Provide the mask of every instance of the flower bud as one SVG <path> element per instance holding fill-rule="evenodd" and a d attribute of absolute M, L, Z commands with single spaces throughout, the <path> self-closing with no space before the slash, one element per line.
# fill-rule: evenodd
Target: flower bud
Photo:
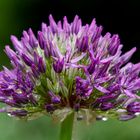
<path fill-rule="evenodd" d="M 63 69 L 64 65 L 64 57 L 61 61 L 61 59 L 59 59 L 55 62 L 53 64 L 53 68 L 56 73 L 61 73 Z"/>

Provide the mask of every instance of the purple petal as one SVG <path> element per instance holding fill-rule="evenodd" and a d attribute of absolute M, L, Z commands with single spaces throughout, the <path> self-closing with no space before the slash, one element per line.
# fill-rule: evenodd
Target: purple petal
<path fill-rule="evenodd" d="M 122 64 L 124 64 L 129 61 L 129 60 L 132 56 L 136 50 L 136 47 L 132 48 L 132 49 L 121 56 L 118 61 L 119 62 Z"/>
<path fill-rule="evenodd" d="M 110 91 L 103 87 L 99 85 L 94 85 L 95 88 L 101 92 L 107 94 L 105 93 L 110 93 Z"/>
<path fill-rule="evenodd" d="M 134 114 L 122 114 L 124 115 L 120 115 L 119 120 L 122 121 L 127 121 L 132 119 L 136 117 Z"/>
<path fill-rule="evenodd" d="M 46 66 L 44 61 L 42 57 L 40 57 L 39 60 L 38 66 L 39 70 L 41 73 L 45 73 L 46 69 Z"/>
<path fill-rule="evenodd" d="M 34 48 L 36 48 L 38 46 L 38 42 L 32 30 L 31 31 L 31 27 L 28 32 L 29 34 L 29 44 Z"/>
<path fill-rule="evenodd" d="M 30 57 L 25 54 L 22 54 L 22 58 L 25 63 L 29 66 L 30 66 L 34 63 L 33 62 L 31 58 L 28 58 Z"/>

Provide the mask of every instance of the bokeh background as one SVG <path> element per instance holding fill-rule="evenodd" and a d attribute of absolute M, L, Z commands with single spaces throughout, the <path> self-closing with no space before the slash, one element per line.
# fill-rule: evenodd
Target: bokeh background
<path fill-rule="evenodd" d="M 0 68 L 1 70 L 3 65 L 9 67 L 9 61 L 5 54 L 3 50 L 5 45 L 10 44 L 10 35 L 13 34 L 19 37 L 21 36 L 23 30 L 27 30 L 30 26 L 36 33 L 40 28 L 41 22 L 45 22 L 48 23 L 48 15 L 52 14 L 57 21 L 62 18 L 66 15 L 71 22 L 75 14 L 78 14 L 82 19 L 84 24 L 86 23 L 90 23 L 95 16 L 98 25 L 104 25 L 104 33 L 109 31 L 113 34 L 120 34 L 121 41 L 124 45 L 123 51 L 125 52 L 135 46 L 139 49 L 132 58 L 131 61 L 135 63 L 140 61 L 140 55 L 140 4 L 139 0 L 131 0 L 123 1 L 93 0 L 42 0 L 0 0 Z M 60 126 L 52 122 L 51 119 L 45 116 L 36 120 L 28 122 L 24 122 L 18 121 L 10 117 L 5 114 L 0 114 L 0 140 L 12 140 L 10 139 L 19 140 L 58 140 L 59 130 Z M 88 128 L 80 122 L 77 126 L 76 132 L 77 132 L 76 140 L 111 140 L 109 139 L 118 140 L 140 140 L 140 118 L 139 118 L 126 122 L 120 122 L 116 120 L 109 120 L 105 122 L 98 122 L 91 124 Z"/>

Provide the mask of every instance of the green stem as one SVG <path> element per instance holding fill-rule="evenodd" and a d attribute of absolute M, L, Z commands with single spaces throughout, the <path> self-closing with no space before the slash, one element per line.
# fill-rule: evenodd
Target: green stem
<path fill-rule="evenodd" d="M 74 117 L 74 112 L 70 112 L 67 116 L 61 123 L 60 138 L 59 140 L 72 140 L 72 133 L 73 129 Z"/>

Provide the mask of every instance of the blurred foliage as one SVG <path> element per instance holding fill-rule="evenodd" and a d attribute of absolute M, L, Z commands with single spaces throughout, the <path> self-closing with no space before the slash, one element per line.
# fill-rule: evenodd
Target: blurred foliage
<path fill-rule="evenodd" d="M 45 16 L 47 19 L 48 13 L 38 13 L 37 5 L 41 1 L 37 0 L 22 0 L 24 1 L 16 0 L 0 0 L 0 68 L 1 70 L 3 64 L 4 65 L 9 66 L 9 61 L 4 52 L 3 53 L 4 45 L 9 44 L 10 44 L 10 34 L 14 34 L 19 37 L 21 36 L 22 30 L 27 29 L 31 27 L 34 29 L 39 29 L 40 18 L 40 14 L 44 14 L 44 19 L 41 20 L 45 20 Z M 0 114 L 0 140 L 12 140 L 10 139 L 19 140 L 57 140 L 58 138 L 59 128 L 60 126 L 52 122 L 51 119 L 45 116 L 36 120 L 35 120 L 28 122 L 24 122 L 16 120 L 12 118 L 11 118 L 5 114 Z M 139 140 L 140 138 L 140 118 L 139 118 L 126 122 L 120 122 L 116 120 L 109 120 L 105 122 L 96 122 L 95 124 L 91 124 L 89 127 L 85 126 L 82 122 L 78 122 L 76 129 L 74 132 L 76 139 L 74 140 L 111 140 L 109 139 L 118 140 Z"/>
<path fill-rule="evenodd" d="M 0 70 L 3 65 L 9 66 L 8 65 L 8 63 L 9 61 L 5 54 L 6 53 L 3 53 L 4 46 L 8 44 L 11 45 L 10 39 L 10 35 L 15 35 L 19 37 L 22 35 L 22 31 L 24 30 L 28 30 L 30 27 L 34 30 L 36 30 L 40 28 L 40 23 L 43 22 L 39 20 L 39 16 L 40 16 L 39 12 L 37 12 L 37 5 L 39 4 L 40 0 L 22 0 L 24 1 L 16 0 L 0 0 Z M 45 16 L 48 17 L 48 15 Z"/>
<path fill-rule="evenodd" d="M 27 122 L 16 120 L 7 116 L 1 113 L 0 118 L 0 139 L 3 140 L 12 140 L 10 139 L 19 140 L 58 140 L 59 130 L 60 126 L 59 125 L 52 122 L 51 119 L 45 116 L 39 119 Z M 116 120 L 109 120 L 104 122 L 100 121 L 94 123 L 89 126 L 87 126 L 82 122 L 78 122 L 76 126 L 76 129 L 74 129 L 75 140 L 112 140 L 110 139 L 117 140 L 139 140 L 140 138 L 139 132 L 140 128 L 140 119 L 139 118 L 126 122 L 120 122 Z"/>

